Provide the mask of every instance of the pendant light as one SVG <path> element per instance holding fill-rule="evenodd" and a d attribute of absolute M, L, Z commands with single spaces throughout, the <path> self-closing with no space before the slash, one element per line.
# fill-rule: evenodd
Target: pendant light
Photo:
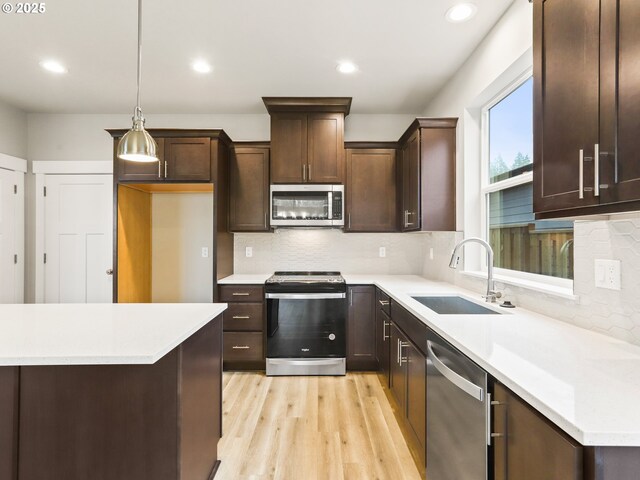
<path fill-rule="evenodd" d="M 138 0 L 138 46 L 137 69 L 137 101 L 132 120 L 133 124 L 132 129 L 127 132 L 121 139 L 118 144 L 117 155 L 120 159 L 137 162 L 155 162 L 159 160 L 157 157 L 157 146 L 155 141 L 151 136 L 144 128 L 145 119 L 144 119 L 140 105 L 141 64 L 142 34 L 142 0 Z"/>

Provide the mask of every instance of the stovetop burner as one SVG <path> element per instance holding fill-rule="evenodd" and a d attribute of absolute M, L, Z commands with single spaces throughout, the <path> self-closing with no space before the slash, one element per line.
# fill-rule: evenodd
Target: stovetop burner
<path fill-rule="evenodd" d="M 346 283 L 340 272 L 318 271 L 297 272 L 293 271 L 280 271 L 274 273 L 274 275 L 268 279 L 266 283 L 275 284 L 314 284 L 329 283 L 333 284 L 340 283 Z"/>

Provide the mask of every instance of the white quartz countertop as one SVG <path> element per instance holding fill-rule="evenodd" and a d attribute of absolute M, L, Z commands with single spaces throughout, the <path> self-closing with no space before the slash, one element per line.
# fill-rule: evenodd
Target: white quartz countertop
<path fill-rule="evenodd" d="M 415 275 L 342 274 L 349 285 L 376 285 L 423 322 L 522 398 L 577 441 L 586 446 L 640 446 L 640 347 L 520 308 L 512 309 L 494 308 L 503 313 L 494 315 L 439 315 L 412 298 L 421 295 L 456 294 L 481 303 L 482 299 L 478 293 L 467 291 L 450 284 L 430 281 Z M 250 276 L 236 275 L 229 278 Z"/>
<path fill-rule="evenodd" d="M 432 282 L 417 276 L 386 276 L 348 275 L 348 283 L 368 283 L 368 279 L 430 327 L 580 443 L 589 446 L 640 446 L 640 347 L 519 308 L 509 310 L 496 308 L 502 315 L 438 315 L 411 297 L 420 295 L 457 294 L 482 303 L 480 294 L 463 290 L 447 283 Z"/>
<path fill-rule="evenodd" d="M 53 365 L 146 364 L 153 364 L 220 314 L 227 308 L 227 304 L 221 303 L 207 304 L 40 304 L 0 305 L 0 366 Z"/>
<path fill-rule="evenodd" d="M 235 274 L 224 278 L 218 281 L 218 285 L 232 284 L 230 285 L 245 284 L 264 284 L 268 278 L 269 278 L 273 275 L 273 271 L 272 273 L 256 274 Z"/>

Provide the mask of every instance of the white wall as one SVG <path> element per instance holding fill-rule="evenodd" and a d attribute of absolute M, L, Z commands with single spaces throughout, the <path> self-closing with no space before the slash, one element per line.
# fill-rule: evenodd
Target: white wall
<path fill-rule="evenodd" d="M 70 161 L 113 160 L 113 145 L 111 136 L 104 130 L 108 128 L 128 128 L 131 123 L 130 114 L 28 114 L 28 158 L 32 160 L 45 160 Z M 270 139 L 270 116 L 266 114 L 218 115 L 147 115 L 147 128 L 223 128 L 234 141 L 261 141 Z M 388 141 L 398 139 L 416 115 L 349 115 L 346 120 L 345 135 L 347 141 L 372 140 Z"/>
<path fill-rule="evenodd" d="M 28 145 L 27 138 L 27 113 L 0 101 L 0 152 L 9 155 L 25 159 L 27 158 Z"/>
<path fill-rule="evenodd" d="M 204 303 L 213 301 L 213 193 L 181 193 L 167 194 L 153 193 L 152 201 L 152 301 L 156 303 Z M 201 252 L 203 247 L 209 248 L 209 256 L 203 259 Z"/>

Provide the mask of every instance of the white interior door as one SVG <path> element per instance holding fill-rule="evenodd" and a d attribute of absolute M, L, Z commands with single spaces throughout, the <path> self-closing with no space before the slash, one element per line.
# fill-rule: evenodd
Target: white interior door
<path fill-rule="evenodd" d="M 0 303 L 23 303 L 24 297 L 24 197 L 23 191 L 24 183 L 24 173 L 0 168 Z"/>
<path fill-rule="evenodd" d="M 112 175 L 47 175 L 45 180 L 46 194 L 44 205 L 45 240 L 44 303 L 112 303 L 112 276 L 106 273 L 112 266 Z"/>

